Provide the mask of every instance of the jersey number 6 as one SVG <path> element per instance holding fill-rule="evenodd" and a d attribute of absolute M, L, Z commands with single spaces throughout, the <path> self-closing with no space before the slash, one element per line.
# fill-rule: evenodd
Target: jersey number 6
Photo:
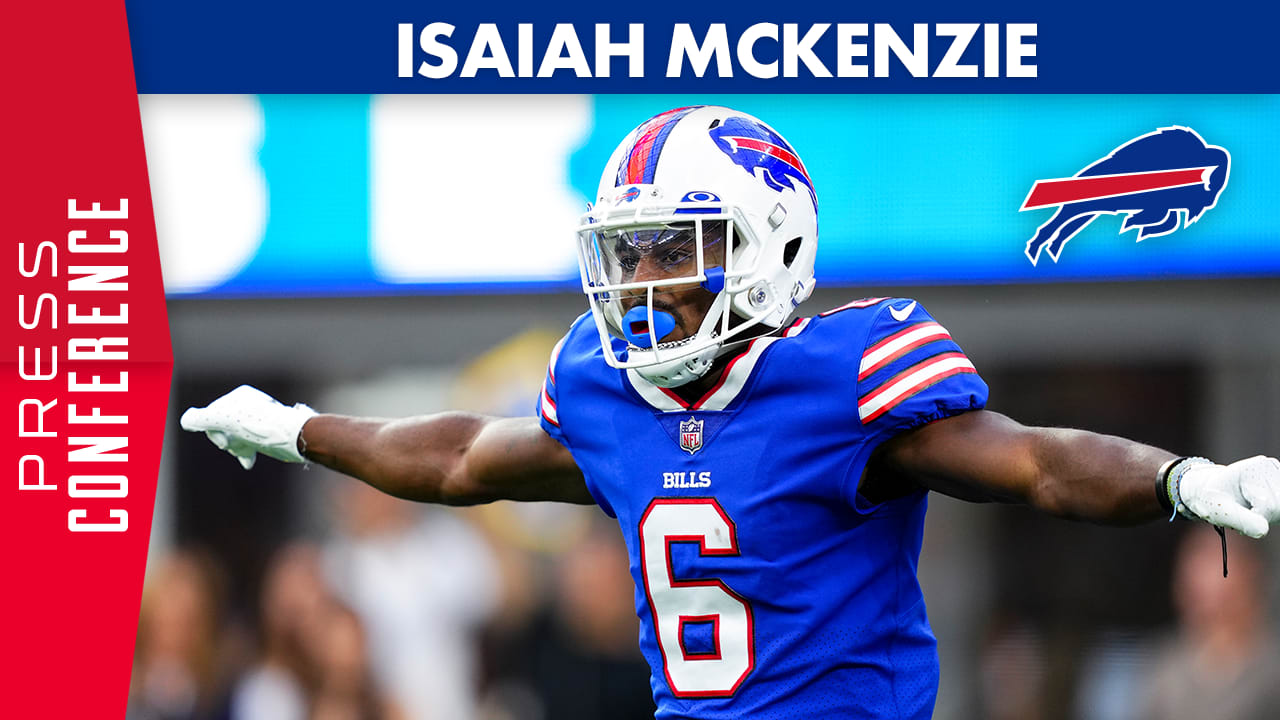
<path fill-rule="evenodd" d="M 649 505 L 639 523 L 640 550 L 645 590 L 652 616 L 668 685 L 676 698 L 708 698 L 733 696 L 754 666 L 753 616 L 749 604 L 719 579 L 677 580 L 672 569 L 671 549 L 672 543 L 698 543 L 701 556 L 739 556 L 735 526 L 716 500 L 711 498 L 657 498 Z M 686 624 L 709 624 L 711 631 L 711 647 L 692 652 L 686 647 Z"/>

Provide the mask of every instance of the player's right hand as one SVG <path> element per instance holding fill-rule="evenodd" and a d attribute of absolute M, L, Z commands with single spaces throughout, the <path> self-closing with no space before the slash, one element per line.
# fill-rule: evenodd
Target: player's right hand
<path fill-rule="evenodd" d="M 203 432 L 218 447 L 236 457 L 245 469 L 253 467 L 258 452 L 286 462 L 301 463 L 307 460 L 297 450 L 297 441 L 304 422 L 318 413 L 303 403 L 287 407 L 255 387 L 242 385 L 203 408 L 189 407 L 181 417 L 180 424 L 186 431 Z"/>

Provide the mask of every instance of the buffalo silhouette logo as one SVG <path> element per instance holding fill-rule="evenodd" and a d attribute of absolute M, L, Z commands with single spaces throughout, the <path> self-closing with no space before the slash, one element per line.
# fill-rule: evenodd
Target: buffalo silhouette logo
<path fill-rule="evenodd" d="M 708 131 L 716 146 L 749 174 L 756 175 L 756 168 L 763 170 L 758 176 L 773 190 L 781 192 L 784 187 L 799 192 L 796 182 L 808 189 L 816 211 L 817 201 L 812 182 L 803 164 L 795 152 L 783 138 L 761 123 L 738 117 L 731 117 Z"/>
<path fill-rule="evenodd" d="M 618 196 L 615 202 L 615 206 L 624 202 L 633 202 L 640 194 L 640 188 L 632 186 Z"/>
<path fill-rule="evenodd" d="M 1026 247 L 1026 254 L 1034 266 L 1043 249 L 1055 263 L 1066 243 L 1101 214 L 1126 214 L 1120 232 L 1138 229 L 1138 241 L 1171 233 L 1179 228 L 1179 215 L 1185 228 L 1215 206 L 1228 181 L 1231 155 L 1221 147 L 1209 145 L 1191 128 L 1176 126 L 1159 129 L 1129 141 L 1072 177 L 1036 181 L 1019 211 L 1057 206 L 1057 212 L 1039 228 Z"/>

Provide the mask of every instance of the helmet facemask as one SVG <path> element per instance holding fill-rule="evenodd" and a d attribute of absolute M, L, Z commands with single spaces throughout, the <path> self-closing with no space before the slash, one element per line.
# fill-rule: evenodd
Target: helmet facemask
<path fill-rule="evenodd" d="M 710 202 L 672 207 L 638 207 L 622 213 L 588 213 L 578 231 L 584 290 L 589 298 L 607 360 L 612 367 L 635 370 L 643 377 L 660 387 L 677 387 L 704 376 L 724 349 L 762 333 L 751 331 L 770 315 L 771 307 L 753 308 L 746 294 L 763 290 L 747 283 L 755 275 L 760 249 L 748 221 L 737 208 Z M 679 326 L 684 326 L 685 334 L 673 340 L 667 339 Z"/>

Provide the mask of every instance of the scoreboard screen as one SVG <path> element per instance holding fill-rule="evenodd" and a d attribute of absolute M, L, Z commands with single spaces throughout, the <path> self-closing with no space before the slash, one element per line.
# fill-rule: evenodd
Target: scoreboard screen
<path fill-rule="evenodd" d="M 167 294 L 177 296 L 283 296 L 568 290 L 579 287 L 572 228 L 595 192 L 601 169 L 618 141 L 640 121 L 665 109 L 690 104 L 722 103 L 767 119 L 796 147 L 818 192 L 820 238 L 817 272 L 822 285 L 952 284 L 1280 275 L 1274 188 L 1280 187 L 1280 102 L 1276 95 L 886 95 L 451 95 L 142 95 L 141 107 Z M 1189 157 L 1180 167 L 1138 167 L 1144 172 L 1205 172 L 1203 201 L 1163 209 L 1104 207 L 1055 250 L 1032 259 L 1027 245 L 1062 205 L 1023 209 L 1036 182 L 1071 179 L 1139 138 L 1171 128 L 1188 128 L 1230 165 L 1211 190 L 1202 161 Z M 1139 239 L 1140 226 L 1121 231 L 1128 216 L 1144 210 L 1173 229 Z"/>

